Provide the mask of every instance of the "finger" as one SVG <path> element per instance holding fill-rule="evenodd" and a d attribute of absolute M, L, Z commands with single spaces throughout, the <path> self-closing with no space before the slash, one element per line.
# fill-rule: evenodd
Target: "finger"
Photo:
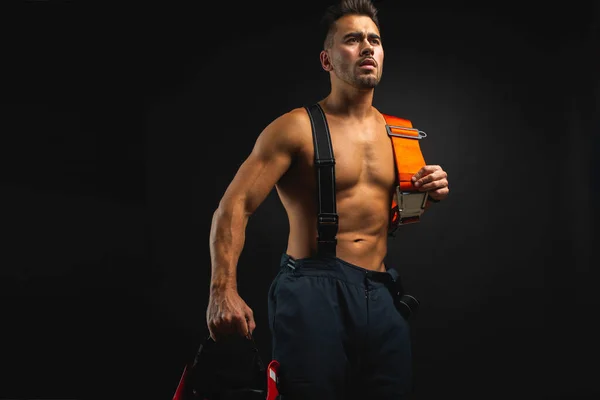
<path fill-rule="evenodd" d="M 415 182 L 421 178 L 434 172 L 442 168 L 438 165 L 425 165 L 416 172 L 411 179 L 414 183 Z"/>
<path fill-rule="evenodd" d="M 449 192 L 448 186 L 440 189 L 434 190 L 428 192 L 430 197 L 436 200 L 440 201 L 448 196 Z"/>
<path fill-rule="evenodd" d="M 439 184 L 447 184 L 447 173 L 440 169 L 422 177 L 413 183 L 415 187 L 421 188 L 425 188 L 429 190 L 434 187 L 440 187 Z M 437 181 L 440 183 L 433 186 L 434 185 L 424 186 L 430 184 Z"/>
<path fill-rule="evenodd" d="M 246 336 L 247 339 L 252 339 L 253 332 L 255 328 L 256 327 L 254 323 L 249 320 L 245 321 L 247 322 L 248 332 Z"/>
<path fill-rule="evenodd" d="M 252 334 L 256 327 L 256 325 L 252 309 L 251 310 L 248 306 L 246 313 L 246 318 L 248 326 L 249 332 L 251 334 Z"/>
<path fill-rule="evenodd" d="M 250 333 L 252 334 L 256 328 L 256 324 L 254 320 L 255 319 L 252 319 L 248 321 L 248 328 Z"/>
<path fill-rule="evenodd" d="M 413 183 L 415 187 L 420 188 L 421 188 L 425 185 L 434 182 L 444 177 L 438 172 L 433 172 L 420 178 Z"/>
<path fill-rule="evenodd" d="M 424 167 L 423 167 L 412 176 L 411 179 L 413 183 L 416 183 L 418 179 L 420 179 L 425 174 Z"/>
<path fill-rule="evenodd" d="M 210 336 L 211 339 L 215 342 L 219 341 L 220 340 L 222 336 L 218 331 L 214 330 L 209 330 Z"/>
<path fill-rule="evenodd" d="M 227 313 L 221 313 L 218 318 L 214 318 L 210 321 L 209 326 L 209 330 L 213 339 L 215 342 L 224 337 L 236 331 L 235 323 L 236 325 L 235 316 L 230 313 L 226 312 Z"/>
<path fill-rule="evenodd" d="M 209 334 L 212 340 L 216 342 L 217 338 L 216 332 L 216 328 L 214 323 L 211 319 L 211 321 L 209 321 L 207 325 L 208 325 Z"/>
<path fill-rule="evenodd" d="M 237 333 L 238 331 L 241 336 L 247 337 L 249 333 L 249 329 L 247 320 L 246 320 L 245 316 L 241 316 L 238 318 L 236 318 L 236 323 Z"/>
<path fill-rule="evenodd" d="M 419 191 L 437 191 L 441 189 L 445 188 L 449 185 L 447 181 L 444 177 L 443 179 L 436 180 L 423 184 L 424 185 L 419 185 Z"/>
<path fill-rule="evenodd" d="M 426 184 L 430 183 L 443 178 L 443 174 L 438 171 L 436 171 L 422 177 L 415 182 L 415 186 L 422 186 Z"/>

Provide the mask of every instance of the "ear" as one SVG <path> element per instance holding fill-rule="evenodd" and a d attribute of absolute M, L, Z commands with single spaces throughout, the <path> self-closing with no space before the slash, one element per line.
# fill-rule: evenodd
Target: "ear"
<path fill-rule="evenodd" d="M 320 53 L 320 62 L 322 67 L 325 71 L 329 71 L 333 70 L 333 67 L 328 53 L 327 50 L 322 50 Z"/>

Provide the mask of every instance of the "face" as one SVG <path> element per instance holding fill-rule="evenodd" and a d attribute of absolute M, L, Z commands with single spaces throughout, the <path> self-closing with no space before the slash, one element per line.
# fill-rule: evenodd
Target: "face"
<path fill-rule="evenodd" d="M 324 69 L 332 72 L 337 78 L 358 89 L 367 89 L 374 88 L 380 81 L 382 74 L 384 54 L 380 36 L 376 25 L 369 16 L 347 15 L 336 21 L 336 30 L 331 48 L 323 50 L 321 54 L 321 62 Z"/>

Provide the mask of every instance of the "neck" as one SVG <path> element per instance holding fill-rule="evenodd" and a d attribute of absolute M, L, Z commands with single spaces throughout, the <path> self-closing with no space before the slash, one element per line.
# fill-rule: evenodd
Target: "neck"
<path fill-rule="evenodd" d="M 347 87 L 332 86 L 332 89 L 329 95 L 323 100 L 322 105 L 331 113 L 359 119 L 365 118 L 372 110 L 372 104 L 374 92 L 374 88 L 368 89 L 357 89 L 353 87 L 345 86 Z"/>

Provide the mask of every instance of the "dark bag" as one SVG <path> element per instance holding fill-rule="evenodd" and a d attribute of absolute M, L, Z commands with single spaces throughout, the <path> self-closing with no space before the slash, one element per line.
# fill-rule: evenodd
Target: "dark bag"
<path fill-rule="evenodd" d="M 236 335 L 232 335 L 215 342 L 209 336 L 202 342 L 192 363 L 186 368 L 178 389 L 179 396 L 176 400 L 252 400 L 256 399 L 265 400 L 267 383 L 265 368 L 253 339 Z"/>

